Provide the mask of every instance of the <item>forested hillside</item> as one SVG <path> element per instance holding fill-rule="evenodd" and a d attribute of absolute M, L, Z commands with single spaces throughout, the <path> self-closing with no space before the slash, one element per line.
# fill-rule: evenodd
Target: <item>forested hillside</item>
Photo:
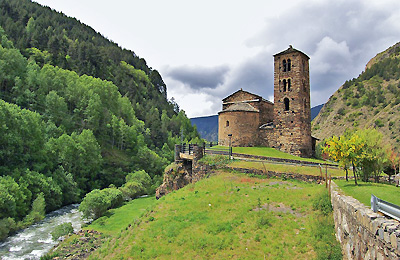
<path fill-rule="evenodd" d="M 166 87 L 157 71 L 147 67 L 145 60 L 137 57 L 133 52 L 123 50 L 88 27 L 73 19 L 26 0 L 0 0 L 0 214 L 0 240 L 10 232 L 39 220 L 43 217 L 45 211 L 50 211 L 67 204 L 78 202 L 88 192 L 94 189 L 107 187 L 111 184 L 119 186 L 125 183 L 125 177 L 132 172 L 144 169 L 151 177 L 155 186 L 161 179 L 163 169 L 173 158 L 174 145 L 183 137 L 186 141 L 199 139 L 197 130 L 179 107 L 166 99 Z"/>
<path fill-rule="evenodd" d="M 358 77 L 346 82 L 333 94 L 312 123 L 312 131 L 314 136 L 321 139 L 327 138 L 333 135 L 341 136 L 347 129 L 357 127 L 361 128 L 368 127 L 373 127 L 383 133 L 386 142 L 390 143 L 395 147 L 400 148 L 400 46 L 400 42 L 370 60 L 365 69 Z"/>

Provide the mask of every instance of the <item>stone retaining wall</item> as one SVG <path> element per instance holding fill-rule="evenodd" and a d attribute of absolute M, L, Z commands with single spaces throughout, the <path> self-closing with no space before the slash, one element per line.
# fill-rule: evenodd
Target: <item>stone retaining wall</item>
<path fill-rule="evenodd" d="M 374 212 L 359 201 L 351 197 L 343 195 L 341 191 L 336 184 L 332 182 L 331 189 L 331 198 L 337 239 L 341 243 L 344 259 L 393 259 L 400 260 L 400 225 L 399 221 L 391 219 Z"/>
<path fill-rule="evenodd" d="M 267 177 L 268 178 L 278 178 L 291 179 L 295 179 L 307 182 L 311 182 L 320 183 L 324 181 L 320 176 L 306 175 L 299 174 L 295 173 L 283 173 L 271 171 L 266 171 L 255 169 L 240 168 L 232 167 L 227 167 L 230 169 L 240 172 L 249 174 L 262 175 Z"/>

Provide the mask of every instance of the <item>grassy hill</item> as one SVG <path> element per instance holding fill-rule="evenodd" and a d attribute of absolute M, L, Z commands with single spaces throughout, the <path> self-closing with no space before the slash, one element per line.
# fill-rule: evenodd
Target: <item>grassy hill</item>
<path fill-rule="evenodd" d="M 88 229 L 100 230 L 109 235 L 109 240 L 92 254 L 89 259 L 262 259 L 314 259 L 323 246 L 327 245 L 328 250 L 332 250 L 334 240 L 332 218 L 324 218 L 322 222 L 328 226 L 328 241 L 321 238 L 320 214 L 313 210 L 313 202 L 325 189 L 320 185 L 312 184 L 296 181 L 287 181 L 275 179 L 263 179 L 250 177 L 244 174 L 221 171 L 208 178 L 167 195 L 156 202 L 149 198 L 138 206 L 139 210 L 144 208 L 144 202 L 152 206 L 147 212 L 140 214 L 132 213 L 130 204 L 94 222 Z M 130 210 L 130 220 L 125 220 L 125 229 L 121 225 L 110 232 L 109 224 L 116 222 L 120 218 L 125 218 Z M 74 235 L 66 241 L 80 241 Z"/>
<path fill-rule="evenodd" d="M 400 70 L 399 66 L 400 62 L 400 43 L 397 44 L 378 54 L 368 62 L 365 71 L 361 73 L 358 77 L 346 82 L 330 97 L 328 102 L 324 106 L 319 114 L 312 122 L 312 135 L 320 139 L 328 138 L 333 135 L 342 135 L 346 129 L 357 127 L 361 128 L 368 127 L 373 127 L 382 132 L 387 142 L 392 143 L 396 148 L 400 148 Z"/>

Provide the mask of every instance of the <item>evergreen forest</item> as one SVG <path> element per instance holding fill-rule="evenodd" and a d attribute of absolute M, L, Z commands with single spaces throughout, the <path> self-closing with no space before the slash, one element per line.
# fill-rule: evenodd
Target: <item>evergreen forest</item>
<path fill-rule="evenodd" d="M 158 71 L 148 66 L 145 60 L 129 50 L 123 49 L 79 21 L 27 0 L 0 0 L 0 240 L 12 232 L 42 219 L 45 213 L 69 204 L 79 202 L 89 191 L 122 186 L 131 174 L 138 171 L 147 173 L 151 180 L 150 193 L 161 182 L 163 170 L 173 159 L 174 145 L 182 141 L 200 142 L 199 133 L 176 103 L 167 99 L 167 89 Z"/>

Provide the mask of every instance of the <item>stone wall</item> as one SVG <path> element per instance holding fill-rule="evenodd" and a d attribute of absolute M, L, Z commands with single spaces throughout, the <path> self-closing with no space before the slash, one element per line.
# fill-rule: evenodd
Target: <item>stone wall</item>
<path fill-rule="evenodd" d="M 259 113 L 255 112 L 235 111 L 228 112 L 220 112 L 219 117 L 219 134 L 218 132 L 219 142 L 218 140 L 219 145 L 229 146 L 229 139 L 228 134 L 232 134 L 232 146 L 256 146 L 258 142 Z"/>
<path fill-rule="evenodd" d="M 399 221 L 391 219 L 374 212 L 354 198 L 343 195 L 339 188 L 332 182 L 331 195 L 336 233 L 337 240 L 341 243 L 344 259 L 400 259 L 400 225 Z"/>

